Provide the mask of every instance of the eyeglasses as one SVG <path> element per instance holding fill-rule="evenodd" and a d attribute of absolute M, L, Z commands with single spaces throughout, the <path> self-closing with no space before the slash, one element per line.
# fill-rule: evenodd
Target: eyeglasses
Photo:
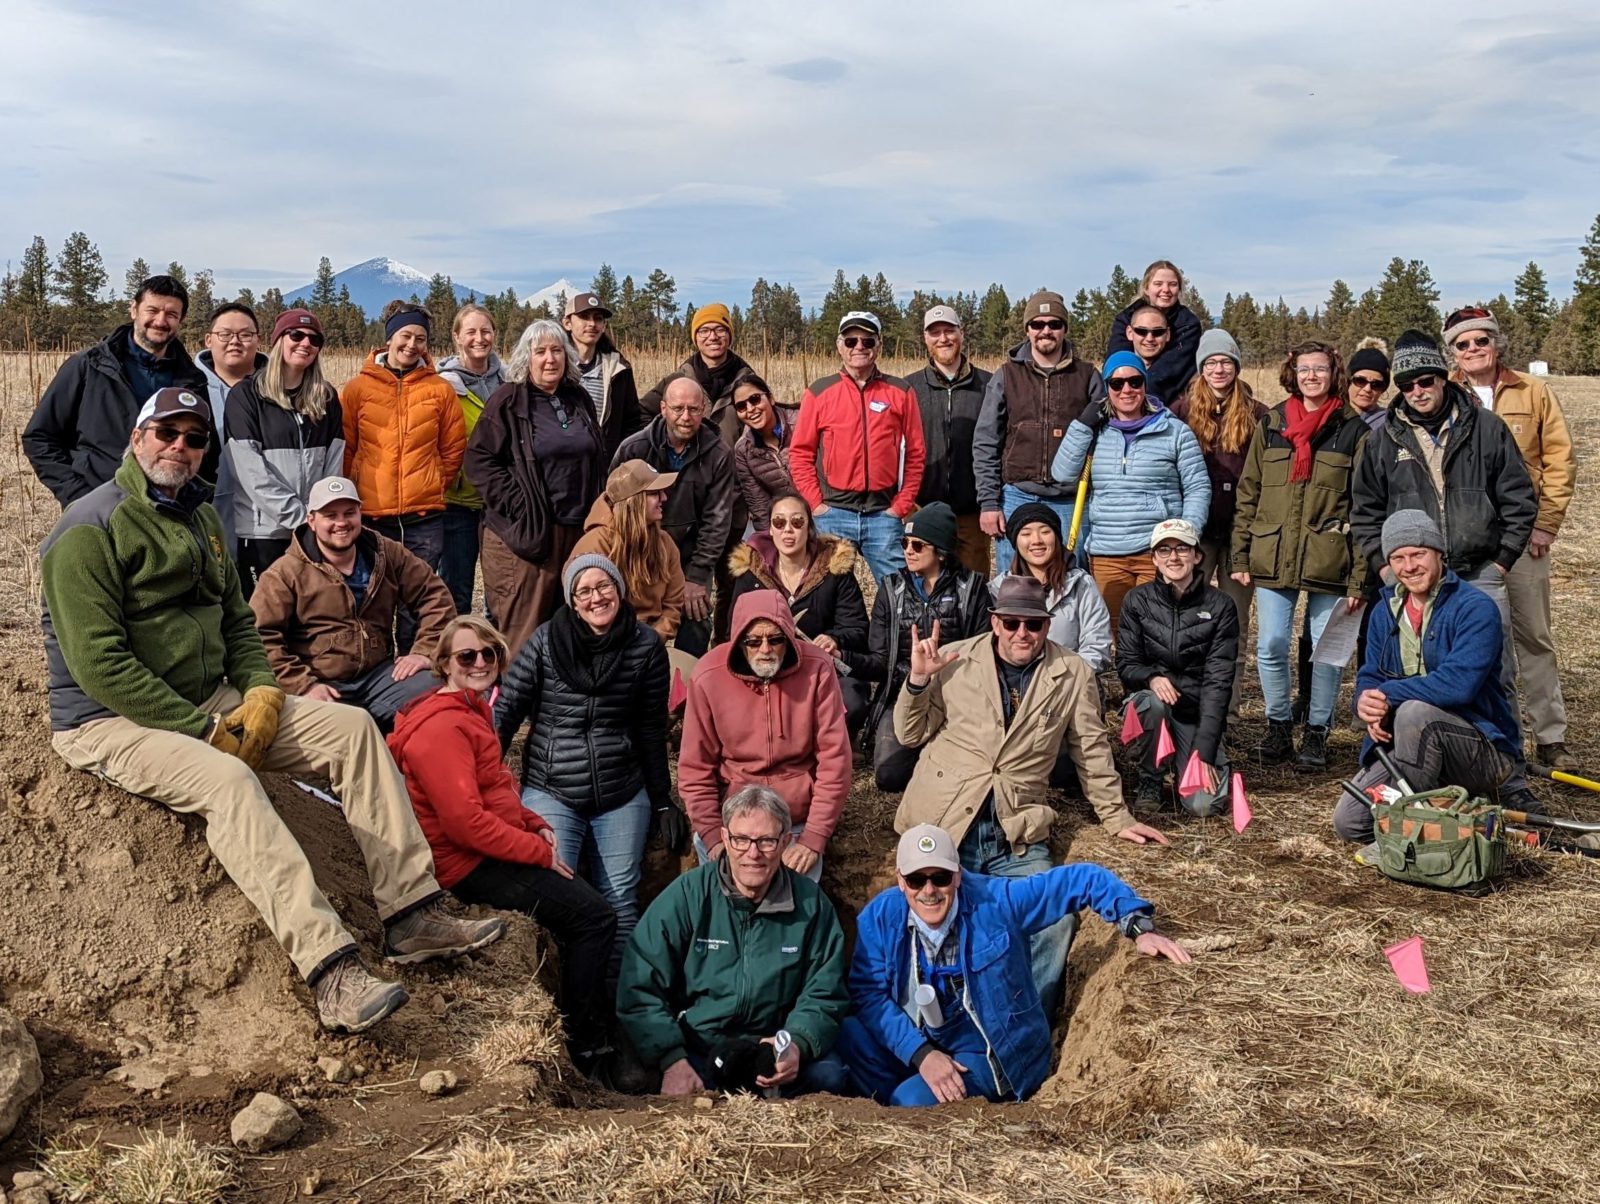
<path fill-rule="evenodd" d="M 869 350 L 877 347 L 878 339 L 874 336 L 845 336 L 841 340 L 847 349 L 855 349 L 859 346 Z"/>
<path fill-rule="evenodd" d="M 489 665 L 499 663 L 499 650 L 489 647 L 479 648 L 458 650 L 452 653 L 452 658 L 457 665 L 463 668 L 469 668 L 477 664 Z"/>
<path fill-rule="evenodd" d="M 1058 320 L 1035 320 L 1028 323 L 1028 329 L 1035 331 L 1059 331 L 1065 329 L 1065 322 Z"/>
<path fill-rule="evenodd" d="M 1360 388 L 1373 391 L 1381 391 L 1385 386 L 1385 381 L 1381 378 L 1372 378 L 1360 376 L 1351 376 L 1350 381 L 1352 388 Z"/>
<path fill-rule="evenodd" d="M 1163 544 L 1152 550 L 1152 556 L 1161 559 L 1170 559 L 1179 557 L 1181 554 L 1190 550 L 1189 545 L 1179 544 Z"/>
<path fill-rule="evenodd" d="M 212 330 L 209 335 L 225 346 L 235 343 L 243 344 L 258 340 L 259 336 L 257 330 L 239 331 L 230 331 Z"/>
<path fill-rule="evenodd" d="M 1157 328 L 1141 327 L 1129 327 L 1133 334 L 1143 338 L 1152 338 L 1167 334 L 1169 329 L 1167 326 Z"/>
<path fill-rule="evenodd" d="M 309 340 L 315 348 L 323 348 L 325 340 L 323 336 L 310 331 L 298 330 L 286 331 L 286 337 L 292 342 L 296 344 Z"/>
<path fill-rule="evenodd" d="M 169 425 L 160 425 L 145 428 L 146 433 L 153 436 L 160 444 L 172 444 L 180 440 L 186 448 L 193 450 L 202 450 L 208 447 L 210 440 L 209 434 L 201 431 L 187 430 Z"/>
<path fill-rule="evenodd" d="M 1145 379 L 1143 375 L 1130 375 L 1132 376 L 1112 377 L 1108 382 L 1109 390 L 1113 392 L 1141 390 L 1145 384 Z"/>
<path fill-rule="evenodd" d="M 938 888 L 945 888 L 951 885 L 954 875 L 952 871 L 945 869 L 912 872 L 904 875 L 906 883 L 912 890 L 920 890 L 926 885 L 930 883 Z"/>
<path fill-rule="evenodd" d="M 1453 344 L 1455 350 L 1462 351 L 1472 348 L 1482 349 L 1488 347 L 1493 340 L 1488 336 L 1481 335 L 1469 338 L 1464 337 Z"/>
<path fill-rule="evenodd" d="M 1029 633 L 1036 634 L 1043 631 L 1048 623 L 1048 619 L 1040 618 L 997 617 L 1003 629 L 1009 633 L 1015 633 L 1019 627 L 1025 628 Z"/>
<path fill-rule="evenodd" d="M 1295 374 L 1300 377 L 1322 377 L 1330 375 L 1331 371 L 1331 367 L 1321 366 L 1297 366 L 1295 370 Z"/>
<path fill-rule="evenodd" d="M 809 525 L 809 519 L 801 515 L 791 516 L 773 516 L 768 520 L 772 530 L 785 530 L 792 529 L 803 532 Z"/>
<path fill-rule="evenodd" d="M 669 416 L 680 419 L 692 416 L 702 416 L 705 412 L 705 406 L 697 404 L 692 406 L 663 407 L 663 412 Z"/>
<path fill-rule="evenodd" d="M 918 554 L 933 547 L 930 543 L 915 537 L 902 537 L 901 544 L 903 550 Z"/>
<path fill-rule="evenodd" d="M 1403 382 L 1397 382 L 1397 387 L 1402 394 L 1408 394 L 1416 390 L 1432 388 L 1439 379 L 1436 373 L 1425 373 Z"/>
<path fill-rule="evenodd" d="M 765 400 L 764 395 L 758 393 L 741 399 L 735 399 L 732 403 L 732 407 L 736 413 L 741 413 L 750 408 L 755 407 Z"/>
<path fill-rule="evenodd" d="M 613 582 L 607 581 L 596 585 L 580 587 L 574 590 L 573 597 L 577 602 L 585 602 L 615 595 L 616 591 L 616 586 Z"/>
<path fill-rule="evenodd" d="M 782 838 L 778 836 L 755 837 L 745 834 L 728 833 L 726 844 L 734 850 L 740 852 L 747 852 L 753 846 L 764 854 L 769 854 L 775 851 Z"/>
<path fill-rule="evenodd" d="M 741 642 L 744 648 L 748 650 L 757 650 L 766 646 L 781 647 L 787 643 L 787 637 L 780 633 L 756 635 L 744 637 Z"/>

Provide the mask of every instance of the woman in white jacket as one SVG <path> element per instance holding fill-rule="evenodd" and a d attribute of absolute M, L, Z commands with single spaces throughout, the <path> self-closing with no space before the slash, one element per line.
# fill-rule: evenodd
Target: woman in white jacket
<path fill-rule="evenodd" d="M 1007 520 L 1007 536 L 1016 553 L 1008 573 L 1018 575 L 1032 575 L 1046 587 L 1047 606 L 1051 612 L 1049 639 L 1060 646 L 1078 653 L 1096 674 L 1112 666 L 1112 639 L 1109 612 L 1092 577 L 1077 565 L 1075 559 L 1067 552 L 1057 511 L 1040 503 L 1028 503 L 1018 508 Z M 995 575 L 990 588 L 996 592 L 1006 572 Z"/>

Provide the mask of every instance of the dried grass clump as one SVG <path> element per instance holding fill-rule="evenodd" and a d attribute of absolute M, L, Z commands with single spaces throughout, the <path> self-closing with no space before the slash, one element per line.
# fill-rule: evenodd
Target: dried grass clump
<path fill-rule="evenodd" d="M 149 1132 L 135 1145 L 105 1147 L 93 1142 L 82 1145 L 53 1144 L 47 1152 L 40 1168 L 62 1186 L 64 1200 L 94 1204 L 216 1204 L 236 1181 L 231 1152 L 222 1147 L 199 1144 L 181 1123 L 175 1133 Z"/>
<path fill-rule="evenodd" d="M 455 1013 L 454 1031 L 463 1050 L 483 1067 L 487 1075 L 499 1075 L 519 1066 L 559 1075 L 566 1058 L 561 1016 L 551 995 L 534 982 L 514 988 L 467 987 Z"/>

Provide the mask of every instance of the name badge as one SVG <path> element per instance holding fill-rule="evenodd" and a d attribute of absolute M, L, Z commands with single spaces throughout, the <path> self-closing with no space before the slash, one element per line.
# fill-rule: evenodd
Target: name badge
<path fill-rule="evenodd" d="M 870 410 L 875 413 L 883 413 L 889 408 L 888 403 L 882 402 L 870 402 L 869 405 Z"/>

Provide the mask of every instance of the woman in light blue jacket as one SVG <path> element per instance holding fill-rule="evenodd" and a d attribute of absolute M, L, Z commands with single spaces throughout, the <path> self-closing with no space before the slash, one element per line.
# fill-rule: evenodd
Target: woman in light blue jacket
<path fill-rule="evenodd" d="M 1190 429 L 1168 411 L 1160 399 L 1146 392 L 1144 363 L 1131 352 L 1114 352 L 1101 370 L 1109 392 L 1104 404 L 1091 403 L 1069 427 L 1052 461 L 1052 477 L 1063 485 L 1076 482 L 1089 463 L 1088 542 L 1092 572 L 1109 611 L 1112 630 L 1116 630 L 1123 596 L 1134 586 L 1154 580 L 1155 568 L 1148 549 L 1150 529 L 1167 518 L 1182 518 L 1202 529 L 1208 513 L 1212 489 L 1200 445 Z"/>

